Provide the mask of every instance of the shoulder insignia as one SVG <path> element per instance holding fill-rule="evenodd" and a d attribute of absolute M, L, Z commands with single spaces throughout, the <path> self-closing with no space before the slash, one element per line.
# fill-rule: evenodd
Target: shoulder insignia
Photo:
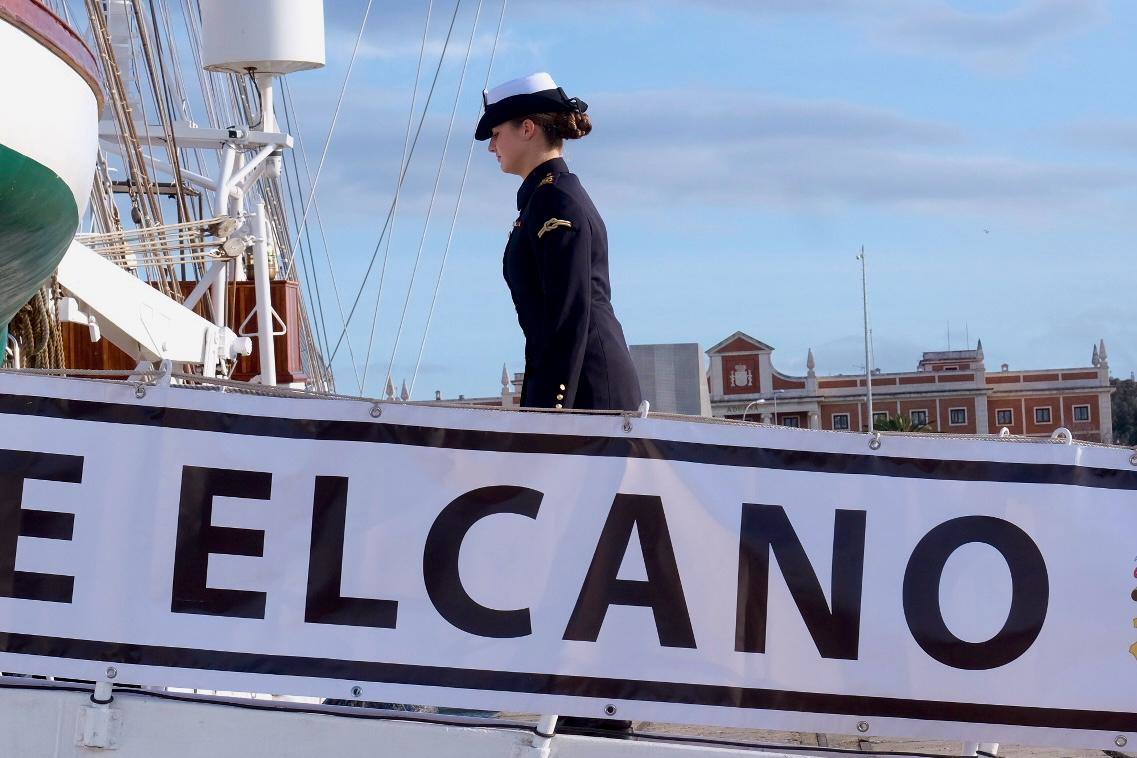
<path fill-rule="evenodd" d="M 549 184 L 553 184 L 555 180 L 554 175 L 551 171 L 545 176 L 537 186 L 540 187 Z"/>
<path fill-rule="evenodd" d="M 559 228 L 572 228 L 572 223 L 569 221 L 555 218 L 551 218 L 544 223 L 544 224 L 537 234 L 539 240 L 541 238 L 547 233 Z"/>

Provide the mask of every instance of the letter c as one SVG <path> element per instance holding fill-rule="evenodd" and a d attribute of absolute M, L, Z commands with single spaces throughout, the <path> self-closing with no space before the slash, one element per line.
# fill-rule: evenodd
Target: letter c
<path fill-rule="evenodd" d="M 474 524 L 485 517 L 498 514 L 513 514 L 535 519 L 543 496 L 539 491 L 517 486 L 490 486 L 467 492 L 448 504 L 437 517 L 427 536 L 423 558 L 423 574 L 428 595 L 436 610 L 453 626 L 474 635 L 492 638 L 510 638 L 528 636 L 532 631 L 529 609 L 505 610 L 491 609 L 476 602 L 463 587 L 459 573 L 459 555 L 463 541 Z"/>

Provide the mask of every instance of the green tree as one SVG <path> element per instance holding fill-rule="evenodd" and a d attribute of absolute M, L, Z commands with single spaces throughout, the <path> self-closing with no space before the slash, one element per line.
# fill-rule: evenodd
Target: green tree
<path fill-rule="evenodd" d="M 1131 378 L 1122 380 L 1112 377 L 1111 384 L 1114 389 L 1111 399 L 1113 426 L 1113 440 L 1116 445 L 1137 445 L 1137 381 Z"/>
<path fill-rule="evenodd" d="M 874 422 L 874 430 L 881 431 L 910 432 L 931 432 L 932 430 L 930 426 L 926 424 L 914 424 L 909 417 L 903 416 L 890 416 L 882 420 L 878 420 Z"/>

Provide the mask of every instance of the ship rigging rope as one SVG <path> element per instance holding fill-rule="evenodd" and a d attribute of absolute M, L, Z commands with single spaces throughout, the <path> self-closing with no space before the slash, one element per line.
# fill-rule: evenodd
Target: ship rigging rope
<path fill-rule="evenodd" d="M 133 269 L 145 266 L 169 266 L 205 262 L 228 256 L 218 249 L 227 238 L 219 236 L 226 218 L 210 218 L 180 223 L 99 233 L 79 234 L 75 236 L 76 241 L 125 268 Z"/>
<path fill-rule="evenodd" d="M 279 178 L 263 176 L 258 184 L 259 196 L 268 212 L 268 220 L 272 237 L 277 240 L 283 280 L 298 281 L 295 269 L 295 248 L 291 244 L 286 225 L 283 195 Z M 299 328 L 301 362 L 308 374 L 310 384 L 321 390 L 327 390 L 333 383 L 327 364 L 323 359 L 323 355 L 309 315 L 313 307 L 319 307 L 318 302 L 313 306 L 311 302 L 313 291 L 319 299 L 319 290 L 309 286 L 305 291 L 308 299 L 300 298 L 295 325 Z M 252 76 L 230 75 L 230 84 L 237 92 L 244 123 L 253 123 L 253 103 L 256 99 L 258 118 L 263 119 L 263 105 L 260 92 Z M 308 278 L 308 269 L 304 266 L 303 273 Z M 255 198 L 247 198 L 247 202 L 257 202 Z"/>
<path fill-rule="evenodd" d="M 320 160 L 313 178 L 308 198 L 304 205 L 303 212 L 297 228 L 296 239 L 291 247 L 295 248 L 305 227 L 309 211 L 316 195 L 319 179 L 332 143 L 340 112 L 342 108 L 354 65 L 358 55 L 365 29 L 373 4 L 374 0 L 368 0 L 348 64 L 329 128 L 328 135 L 324 144 Z"/>
<path fill-rule="evenodd" d="M 333 360 L 346 335 L 347 329 L 359 303 L 374 265 L 393 216 L 394 206 L 393 201 L 388 210 L 387 215 L 372 254 L 371 258 L 363 276 L 348 314 L 346 322 L 329 359 L 329 363 Z M 400 184 L 405 179 L 410 159 L 413 154 L 418 143 L 433 94 L 436 87 L 441 69 L 450 41 L 450 32 L 448 32 L 433 78 L 432 83 L 427 95 L 424 108 L 409 149 L 407 167 L 404 167 L 399 177 Z M 460 3 L 456 3 L 454 16 L 451 21 L 450 30 L 452 31 L 458 8 Z"/>
<path fill-rule="evenodd" d="M 53 300 L 49 292 L 53 285 L 49 283 L 40 288 L 14 316 L 10 324 L 10 336 L 14 338 L 20 346 L 20 368 L 58 369 L 64 366 L 65 360 L 61 331 L 54 314 Z"/>
<path fill-rule="evenodd" d="M 319 340 L 322 353 L 327 352 L 327 339 L 323 300 L 319 285 L 319 278 L 316 269 L 316 260 L 312 252 L 311 228 L 305 230 L 301 245 L 291 252 L 289 271 L 295 266 L 299 266 L 306 281 L 306 293 L 310 301 L 314 299 L 310 291 L 315 291 L 313 314 L 316 335 Z M 291 169 L 281 172 L 284 183 L 282 192 L 288 201 L 289 210 L 293 219 L 298 217 L 296 196 L 302 194 L 298 163 L 294 150 L 281 157 L 285 164 L 291 159 Z M 289 134 L 293 131 L 286 102 L 283 109 L 284 123 Z M 306 263 L 305 258 L 311 259 Z M 283 98 L 283 88 L 281 92 Z"/>
<path fill-rule="evenodd" d="M 471 136 L 464 170 L 459 183 L 457 198 L 452 215 L 447 239 L 443 252 L 439 270 L 432 297 L 408 393 L 412 396 L 420 367 L 442 280 L 452 243 L 458 214 L 462 201 L 468 173 L 476 140 Z M 482 90 L 488 87 L 508 0 L 502 0 L 495 36 L 492 45 Z"/>
<path fill-rule="evenodd" d="M 287 78 L 283 78 L 282 98 L 285 109 L 285 117 L 290 133 L 295 133 L 305 173 L 310 185 L 312 178 L 308 155 L 302 135 L 301 126 L 292 104 L 292 99 Z M 324 255 L 326 261 L 341 324 L 346 330 L 346 320 L 342 304 L 342 300 L 334 270 L 318 200 L 313 199 L 313 207 L 315 212 L 318 230 Z M 350 361 L 358 385 L 360 376 L 350 339 L 347 344 Z M 297 187 L 299 194 L 300 175 L 296 162 L 296 152 L 294 149 L 292 156 Z M 309 256 L 312 256 L 312 246 L 309 241 L 308 248 Z M 325 329 L 325 352 L 328 343 Z M 320 319 L 324 320 L 323 312 Z"/>
<path fill-rule="evenodd" d="M 426 11 L 411 100 L 405 130 L 403 147 L 400 159 L 399 170 L 396 177 L 391 224 L 386 240 L 368 341 L 368 347 L 364 363 L 363 375 L 358 384 L 358 390 L 361 394 L 365 388 L 367 374 L 384 286 L 391 242 L 394 235 L 397 221 L 399 200 L 403 183 L 402 178 L 407 168 L 411 129 L 416 106 L 426 45 L 433 8 L 433 0 L 429 0 Z"/>
<path fill-rule="evenodd" d="M 409 281 L 406 294 L 387 369 L 387 381 L 390 382 L 394 363 L 404 327 L 415 280 L 424 248 L 434 206 L 440 185 L 443 170 L 462 90 L 464 86 L 477 26 L 483 6 L 483 0 L 479 0 L 471 27 L 469 38 L 458 85 L 455 92 L 448 124 L 443 143 L 443 149 L 438 165 L 423 227 Z"/>

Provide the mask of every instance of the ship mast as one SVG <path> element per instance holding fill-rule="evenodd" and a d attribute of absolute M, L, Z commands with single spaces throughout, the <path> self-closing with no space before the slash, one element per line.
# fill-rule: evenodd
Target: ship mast
<path fill-rule="evenodd" d="M 168 0 L 86 0 L 92 40 L 103 70 L 109 103 L 100 126 L 101 148 L 93 197 L 90 232 L 78 241 L 170 299 L 157 307 L 191 332 L 200 331 L 217 344 L 199 356 L 164 354 L 158 345 L 133 349 L 132 325 L 112 324 L 111 304 L 91 302 L 100 298 L 98 292 L 64 290 L 61 311 L 65 319 L 89 326 L 135 359 L 170 358 L 191 373 L 239 378 L 244 374 L 264 385 L 284 384 L 319 391 L 334 391 L 334 380 L 309 313 L 320 313 L 318 289 L 300 287 L 301 268 L 289 232 L 288 197 L 295 204 L 292 182 L 282 182 L 283 152 L 293 146 L 293 136 L 279 131 L 276 102 L 287 94 L 277 86 L 282 75 L 324 65 L 323 10 L 320 0 L 263 0 L 236 3 L 213 0 L 184 0 L 179 15 Z M 197 70 L 201 93 L 191 98 L 181 70 Z M 196 99 L 205 105 L 207 124 L 199 127 L 191 113 Z M 192 55 L 194 67 L 182 65 L 179 38 Z M 176 313 L 177 308 L 193 309 L 206 323 Z M 248 337 L 256 343 L 256 360 L 241 358 L 250 348 Z M 285 376 L 276 376 L 279 363 L 296 364 Z"/>

